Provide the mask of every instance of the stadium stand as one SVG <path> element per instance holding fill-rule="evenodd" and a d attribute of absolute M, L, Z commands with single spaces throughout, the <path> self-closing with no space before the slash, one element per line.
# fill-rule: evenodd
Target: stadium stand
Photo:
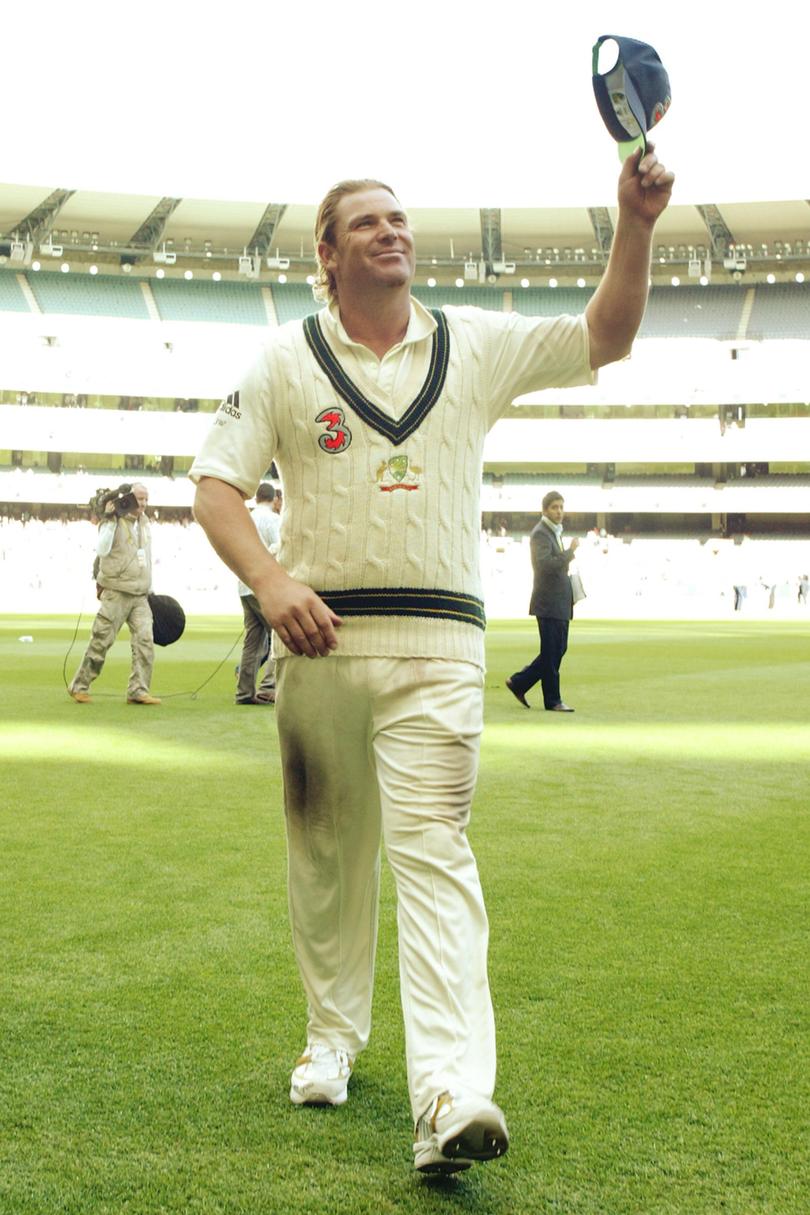
<path fill-rule="evenodd" d="M 150 280 L 150 288 L 161 320 L 252 325 L 267 325 L 268 319 L 260 286 L 223 281 L 213 282 L 202 280 L 189 281 L 168 278 Z"/>
<path fill-rule="evenodd" d="M 578 315 L 583 312 L 594 292 L 592 288 L 558 288 L 554 289 L 536 288 L 516 288 L 512 292 L 512 306 L 515 312 L 530 316 L 551 316 L 563 313 Z"/>
<path fill-rule="evenodd" d="M 271 292 L 279 325 L 292 320 L 302 319 L 318 310 L 321 306 L 314 298 L 311 287 L 305 284 L 271 284 Z"/>
<path fill-rule="evenodd" d="M 810 562 L 801 542 L 810 543 L 810 423 L 805 344 L 810 338 L 810 284 L 656 285 L 631 359 L 603 370 L 595 387 L 529 395 L 510 409 L 488 437 L 481 500 L 490 614 L 521 615 L 528 556 L 522 547 L 546 489 L 559 488 L 565 495 L 572 529 L 604 536 L 612 557 L 587 572 L 592 589 L 585 612 L 698 612 L 730 612 L 725 573 L 706 602 L 694 588 L 694 565 L 712 544 L 736 558 L 742 537 L 764 573 L 749 569 L 748 611 L 755 612 L 762 585 L 788 587 Z M 223 593 L 221 610 L 232 611 L 230 577 L 203 564 L 206 545 L 190 543 L 197 530 L 189 515 L 193 490 L 185 475 L 218 403 L 235 384 L 268 326 L 301 319 L 319 307 L 308 284 L 121 276 L 17 270 L 0 268 L 0 339 L 6 352 L 0 371 L 0 521 L 5 576 L 13 573 L 12 543 L 60 544 L 65 537 L 92 535 L 79 523 L 96 488 L 135 477 L 146 482 L 164 534 L 181 536 L 197 566 L 188 572 L 170 544 L 168 565 L 180 560 L 183 593 L 198 597 L 202 610 L 217 610 L 212 586 Z M 496 286 L 415 286 L 414 295 L 428 306 L 467 304 L 528 315 L 581 314 L 594 290 L 590 287 L 524 287 L 505 277 Z M 620 601 L 610 579 L 633 570 L 631 596 Z M 785 589 L 775 600 L 786 612 L 792 596 Z M 769 612 L 770 590 L 760 606 Z"/>
<path fill-rule="evenodd" d="M 721 619 L 734 617 L 734 584 L 748 587 L 743 617 L 808 619 L 808 607 L 797 602 L 798 577 L 810 570 L 810 539 L 772 539 L 654 536 L 627 538 L 592 527 L 583 537 L 577 557 L 588 598 L 577 607 L 578 618 L 648 618 Z M 0 516 L 0 565 L 5 573 L 0 585 L 0 612 L 41 613 L 43 603 L 59 603 L 61 611 L 94 614 L 96 603 L 92 572 L 96 529 L 88 519 L 23 520 Z M 214 554 L 201 528 L 187 518 L 172 520 L 160 518 L 153 521 L 154 584 L 158 593 L 174 595 L 188 612 L 234 614 L 236 579 Z M 530 589 L 528 535 L 526 530 L 504 536 L 482 530 L 481 555 L 488 617 L 524 617 Z"/>
<path fill-rule="evenodd" d="M 700 476 L 696 474 L 666 474 L 654 473 L 650 474 L 631 474 L 615 475 L 612 484 L 615 489 L 640 486 L 649 489 L 670 488 L 670 487 L 711 489 L 715 487 L 716 481 L 715 477 Z"/>
<path fill-rule="evenodd" d="M 0 311 L 25 313 L 31 311 L 28 302 L 18 282 L 15 274 L 5 272 L 0 275 Z"/>
<path fill-rule="evenodd" d="M 41 312 L 47 313 L 93 317 L 113 317 L 148 320 L 149 314 L 139 282 L 112 276 L 97 276 L 30 272 L 25 276 Z"/>
<path fill-rule="evenodd" d="M 745 336 L 750 338 L 774 340 L 785 339 L 810 340 L 810 294 L 806 284 L 775 284 L 756 288 L 753 307 Z"/>
<path fill-rule="evenodd" d="M 739 287 L 693 286 L 653 287 L 638 338 L 700 338 L 731 339 L 741 336 L 740 331 L 745 291 Z"/>
<path fill-rule="evenodd" d="M 434 288 L 415 286 L 412 293 L 425 307 L 462 306 L 469 305 L 490 310 L 503 311 L 504 304 L 503 291 L 498 289 L 466 287 L 438 287 Z"/>
<path fill-rule="evenodd" d="M 29 271 L 25 278 L 42 313 L 151 320 L 141 285 L 145 281 L 161 320 L 266 326 L 270 321 L 261 292 L 269 289 L 278 325 L 305 317 L 320 308 L 309 286 L 303 283 L 269 284 L 268 288 L 247 283 L 169 278 L 141 280 L 116 277 Z M 654 286 L 638 338 L 705 338 L 719 340 L 810 340 L 810 290 L 807 284 L 779 284 L 755 286 Z M 583 313 L 594 288 L 482 287 L 416 286 L 413 295 L 428 307 L 471 305 L 501 312 L 509 304 L 513 310 L 527 317 Z M 0 312 L 31 312 L 30 306 L 15 274 L 4 270 L 0 274 Z M 747 300 L 750 304 L 750 318 L 744 323 Z"/>

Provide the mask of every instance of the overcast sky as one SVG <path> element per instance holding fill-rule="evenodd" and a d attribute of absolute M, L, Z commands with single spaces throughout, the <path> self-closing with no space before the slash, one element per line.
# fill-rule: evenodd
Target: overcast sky
<path fill-rule="evenodd" d="M 600 34 L 617 33 L 645 40 L 657 49 L 670 75 L 673 105 L 657 131 L 658 155 L 678 173 L 676 203 L 752 201 L 810 198 L 806 65 L 810 47 L 810 8 L 799 0 L 772 0 L 752 10 L 723 0 L 568 2 L 401 0 L 383 5 L 379 0 L 266 0 L 262 5 L 233 0 L 214 6 L 175 1 L 53 3 L 38 4 L 30 27 L 19 6 L 6 32 L 2 85 L 4 116 L 0 178 L 8 183 L 186 197 L 313 203 L 341 176 L 376 176 L 391 183 L 406 206 L 588 206 L 612 204 L 619 165 L 616 149 L 598 114 L 591 85 L 591 47 Z"/>

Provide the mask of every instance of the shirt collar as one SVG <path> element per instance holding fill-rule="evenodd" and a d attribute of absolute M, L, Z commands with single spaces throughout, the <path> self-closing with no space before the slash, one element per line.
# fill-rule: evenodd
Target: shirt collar
<path fill-rule="evenodd" d="M 397 349 L 432 337 L 437 327 L 436 321 L 427 309 L 415 298 L 410 297 L 410 315 L 408 327 L 402 341 L 391 349 Z M 335 297 L 319 315 L 331 340 L 345 347 L 366 351 L 368 348 L 350 338 L 347 333 L 340 317 L 338 301 Z"/>

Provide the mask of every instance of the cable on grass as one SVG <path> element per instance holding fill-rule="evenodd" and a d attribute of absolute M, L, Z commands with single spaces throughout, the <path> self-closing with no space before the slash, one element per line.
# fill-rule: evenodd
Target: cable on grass
<path fill-rule="evenodd" d="M 200 692 L 217 674 L 244 636 L 244 629 L 242 629 L 235 639 L 226 653 L 214 669 L 195 690 L 161 694 L 161 699 L 165 700 L 186 697 L 196 700 Z M 66 673 L 68 660 L 76 640 L 84 611 L 84 603 L 78 615 L 73 635 L 63 660 L 62 675 L 64 686 L 67 691 L 69 684 Z M 102 697 L 117 698 L 117 694 L 111 693 L 100 693 L 94 692 L 94 696 Z"/>

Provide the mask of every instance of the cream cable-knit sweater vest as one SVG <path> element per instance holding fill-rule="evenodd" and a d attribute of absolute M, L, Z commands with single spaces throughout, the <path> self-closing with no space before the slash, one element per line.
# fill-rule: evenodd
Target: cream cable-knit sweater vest
<path fill-rule="evenodd" d="M 438 313 L 431 366 L 420 394 L 400 410 L 398 422 L 374 406 L 371 389 L 348 380 L 323 337 L 317 319 L 282 326 L 237 393 L 224 402 L 189 475 L 219 477 L 251 494 L 273 460 L 280 471 L 285 498 L 278 560 L 291 575 L 315 589 L 345 621 L 338 634 L 337 656 L 391 656 L 460 659 L 484 666 L 484 613 L 479 567 L 481 470 L 486 433 L 517 393 L 493 401 L 488 388 L 498 339 L 484 312 L 465 308 Z M 570 353 L 562 382 L 587 380 L 580 363 L 588 344 L 580 335 L 574 339 L 579 360 L 572 369 Z M 560 384 L 560 367 L 546 370 L 546 379 Z M 580 324 L 568 318 L 564 345 Z M 274 652 L 279 656 L 289 653 L 274 633 Z M 548 347 L 556 349 L 552 330 Z"/>

